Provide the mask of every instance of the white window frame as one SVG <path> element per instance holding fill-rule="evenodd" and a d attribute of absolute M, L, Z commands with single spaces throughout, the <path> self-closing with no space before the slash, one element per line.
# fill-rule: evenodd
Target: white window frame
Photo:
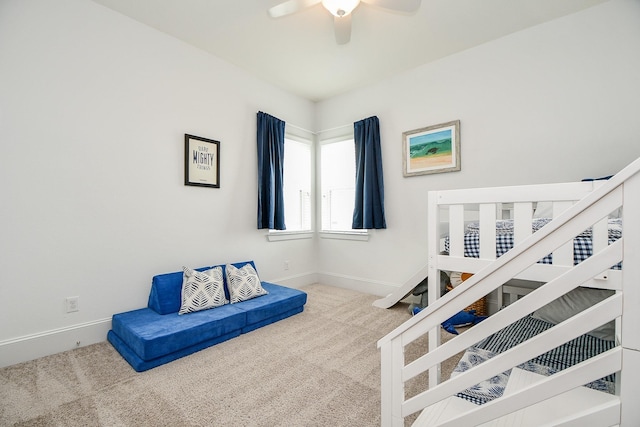
<path fill-rule="evenodd" d="M 291 140 L 310 145 L 311 156 L 310 165 L 311 188 L 310 203 L 310 230 L 297 230 L 293 231 L 287 230 L 268 230 L 267 237 L 268 241 L 278 241 L 302 239 L 308 239 L 313 237 L 315 231 L 313 226 L 316 222 L 316 209 L 314 193 L 316 189 L 315 157 L 316 153 L 315 146 L 315 138 L 313 134 L 309 132 L 296 127 L 287 127 L 285 124 L 285 139 Z M 285 213 L 285 222 L 286 220 L 286 211 Z"/>
<path fill-rule="evenodd" d="M 322 198 L 322 185 L 321 166 L 322 158 L 321 153 L 323 145 L 341 142 L 354 139 L 353 130 L 349 132 L 343 132 L 339 134 L 330 136 L 324 136 L 317 145 L 317 153 L 316 151 L 317 164 L 316 168 L 318 172 L 316 181 L 317 209 L 317 224 L 318 234 L 320 238 L 329 239 L 368 241 L 370 236 L 369 231 L 365 229 L 361 230 L 324 230 L 322 226 L 322 213 L 323 209 Z"/>

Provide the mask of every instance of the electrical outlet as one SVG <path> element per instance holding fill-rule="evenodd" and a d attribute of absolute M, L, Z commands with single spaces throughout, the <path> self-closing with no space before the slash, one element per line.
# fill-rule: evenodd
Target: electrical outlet
<path fill-rule="evenodd" d="M 68 313 L 75 312 L 79 311 L 79 298 L 80 297 L 77 296 L 73 297 L 68 297 L 65 299 L 66 305 L 66 312 Z"/>
<path fill-rule="evenodd" d="M 284 270 L 289 270 L 289 261 L 287 260 L 285 261 L 284 262 Z"/>

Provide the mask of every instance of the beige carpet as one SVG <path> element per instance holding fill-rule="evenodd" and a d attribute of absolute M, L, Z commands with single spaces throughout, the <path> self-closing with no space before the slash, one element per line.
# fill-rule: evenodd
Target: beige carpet
<path fill-rule="evenodd" d="M 303 313 L 292 317 L 143 373 L 136 373 L 106 341 L 101 343 L 0 369 L 0 426 L 332 426 L 380 426 L 380 354 L 376 344 L 380 338 L 410 317 L 406 304 L 400 303 L 388 310 L 372 307 L 375 296 L 323 285 L 315 284 L 303 288 L 308 294 L 308 302 Z M 406 356 L 409 361 L 426 351 L 425 337 L 408 346 Z M 443 367 L 443 377 L 447 378 L 457 360 L 452 360 Z M 406 386 L 410 396 L 418 382 L 427 381 L 424 375 Z M 443 331 L 443 340 L 452 337 Z"/>

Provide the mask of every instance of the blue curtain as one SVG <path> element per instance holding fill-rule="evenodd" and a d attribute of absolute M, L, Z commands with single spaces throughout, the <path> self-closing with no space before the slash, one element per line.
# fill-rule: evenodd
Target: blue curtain
<path fill-rule="evenodd" d="M 258 229 L 267 229 L 285 230 L 283 184 L 284 144 L 285 122 L 270 115 L 259 111 L 257 117 L 258 184 L 258 208 L 257 217 Z"/>
<path fill-rule="evenodd" d="M 355 154 L 356 160 L 356 179 L 355 202 L 352 225 L 352 229 L 386 229 L 386 224 L 384 210 L 384 191 L 382 162 L 380 141 L 379 120 L 374 116 L 354 123 Z"/>

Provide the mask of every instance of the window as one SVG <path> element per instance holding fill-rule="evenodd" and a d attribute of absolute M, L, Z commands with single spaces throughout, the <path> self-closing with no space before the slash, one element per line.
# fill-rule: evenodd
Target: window
<path fill-rule="evenodd" d="M 284 171 L 284 185 L 285 223 L 288 231 L 308 231 L 312 229 L 311 200 L 311 158 L 311 142 L 302 142 L 287 138 L 285 138 Z"/>
<path fill-rule="evenodd" d="M 355 195 L 355 149 L 353 137 L 343 138 L 333 142 L 326 142 L 321 145 L 321 176 L 322 210 L 321 214 L 322 222 L 322 231 L 363 233 L 363 230 L 352 230 L 352 223 Z"/>
<path fill-rule="evenodd" d="M 313 207 L 312 200 L 312 178 L 313 174 L 312 159 L 312 139 L 292 135 L 287 133 L 285 137 L 283 183 L 285 219 L 286 230 L 269 230 L 269 240 L 281 240 L 311 237 L 308 233 L 312 230 L 313 217 L 312 212 Z"/>

